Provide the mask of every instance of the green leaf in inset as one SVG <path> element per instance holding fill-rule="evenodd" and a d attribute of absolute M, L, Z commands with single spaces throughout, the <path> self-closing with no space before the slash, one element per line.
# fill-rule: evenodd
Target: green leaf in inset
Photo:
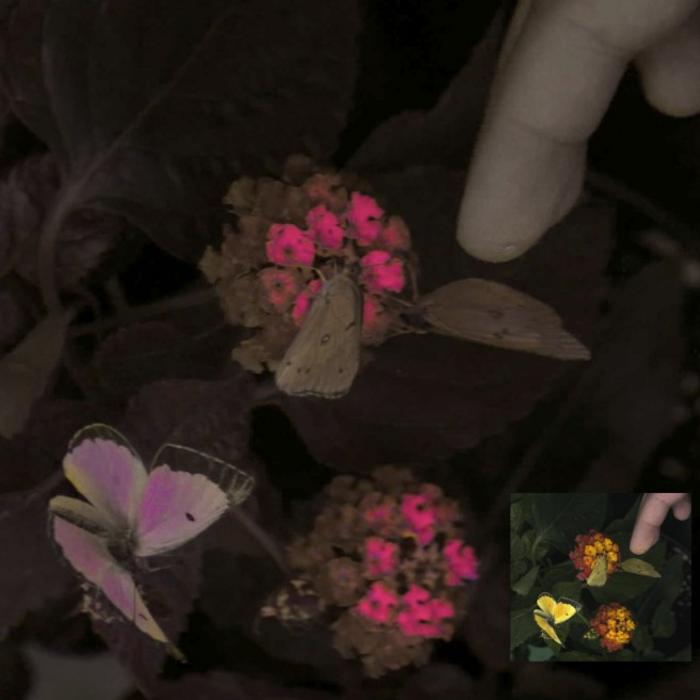
<path fill-rule="evenodd" d="M 510 581 L 512 585 L 521 578 L 526 572 L 528 568 L 528 562 L 523 558 L 518 559 L 511 559 L 510 576 Z"/>
<path fill-rule="evenodd" d="M 671 604 L 667 600 L 663 600 L 656 609 L 652 619 L 651 632 L 654 637 L 661 638 L 668 638 L 672 637 L 676 629 L 676 618 L 671 609 Z"/>
<path fill-rule="evenodd" d="M 574 600 L 579 600 L 581 593 L 583 582 L 579 580 L 574 580 L 570 581 L 561 581 L 555 584 L 551 588 L 552 592 L 557 599 L 564 597 Z"/>
<path fill-rule="evenodd" d="M 607 494 L 550 493 L 533 495 L 533 515 L 536 532 L 536 543 L 543 541 L 552 543 L 563 551 L 568 551 L 574 547 L 576 534 L 587 533 L 589 529 L 599 530 L 603 524 L 607 509 Z"/>
<path fill-rule="evenodd" d="M 625 560 L 620 563 L 620 568 L 624 571 L 637 575 L 660 578 L 661 574 L 649 563 L 641 559 L 635 558 L 631 558 Z"/>
<path fill-rule="evenodd" d="M 518 595 L 525 596 L 529 593 L 539 574 L 540 566 L 537 565 L 532 568 L 512 586 L 512 590 L 518 594 Z"/>
<path fill-rule="evenodd" d="M 535 646 L 530 644 L 528 647 L 528 661 L 533 662 L 542 662 L 551 660 L 554 656 L 554 651 L 548 646 Z"/>
<path fill-rule="evenodd" d="M 539 629 L 534 621 L 532 608 L 528 607 L 517 610 L 511 612 L 511 624 L 510 645 L 511 651 L 515 648 L 537 633 Z"/>
<path fill-rule="evenodd" d="M 602 603 L 616 602 L 625 603 L 630 601 L 645 592 L 655 584 L 655 579 L 648 577 L 631 574 L 623 571 L 612 574 L 604 587 L 589 588 L 590 593 L 597 602 Z"/>
<path fill-rule="evenodd" d="M 646 626 L 642 625 L 638 625 L 634 632 L 631 643 L 635 649 L 642 653 L 646 653 L 652 650 L 653 646 L 653 640 Z"/>

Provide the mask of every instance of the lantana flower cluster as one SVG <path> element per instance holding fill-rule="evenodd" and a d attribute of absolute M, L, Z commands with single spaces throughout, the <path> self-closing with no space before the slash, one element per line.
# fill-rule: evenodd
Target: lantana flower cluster
<path fill-rule="evenodd" d="M 611 603 L 600 606 L 590 622 L 591 629 L 599 636 L 601 646 L 610 652 L 618 651 L 631 642 L 636 625 L 630 610 L 619 603 Z"/>
<path fill-rule="evenodd" d="M 604 534 L 591 529 L 588 534 L 580 534 L 575 537 L 576 548 L 568 554 L 578 572 L 576 577 L 581 580 L 585 580 L 590 576 L 593 566 L 600 555 L 605 555 L 607 563 L 607 574 L 611 575 L 619 568 L 620 554 L 619 545 Z"/>
<path fill-rule="evenodd" d="M 323 283 L 337 274 L 348 274 L 361 290 L 363 307 L 362 342 L 367 345 L 380 344 L 401 326 L 396 296 L 409 292 L 413 273 L 410 232 L 399 216 L 390 216 L 368 192 L 368 186 L 331 171 L 321 171 L 303 156 L 293 156 L 288 160 L 282 180 L 241 178 L 233 183 L 223 201 L 231 207 L 236 223 L 225 227 L 223 243 L 219 251 L 209 248 L 200 262 L 200 268 L 215 287 L 229 323 L 257 329 L 234 350 L 233 357 L 249 370 L 275 369 L 285 350 L 304 321 L 314 300 L 323 288 Z"/>
<path fill-rule="evenodd" d="M 323 495 L 324 504 L 310 533 L 293 541 L 288 550 L 288 559 L 296 578 L 308 580 L 321 599 L 334 635 L 334 647 L 344 658 L 360 658 L 368 676 L 375 677 L 410 664 L 422 664 L 428 661 L 435 639 L 449 640 L 466 610 L 469 583 L 477 579 L 479 562 L 473 547 L 465 541 L 461 511 L 456 501 L 446 497 L 436 484 L 418 482 L 407 468 L 384 466 L 374 471 L 372 477 L 339 476 L 330 483 Z"/>

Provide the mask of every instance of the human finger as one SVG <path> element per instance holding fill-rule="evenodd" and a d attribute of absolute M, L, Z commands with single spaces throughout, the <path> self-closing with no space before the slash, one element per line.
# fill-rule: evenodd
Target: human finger
<path fill-rule="evenodd" d="M 671 507 L 683 500 L 685 493 L 647 493 L 642 499 L 630 542 L 630 551 L 635 554 L 642 554 L 649 550 L 658 540 L 661 525 L 664 521 Z"/>
<path fill-rule="evenodd" d="M 684 117 L 700 112 L 700 10 L 696 10 L 689 19 L 681 24 L 661 40 L 638 56 L 635 63 L 639 70 L 642 87 L 648 101 L 659 110 L 671 116 Z"/>
<path fill-rule="evenodd" d="M 582 190 L 587 139 L 601 120 L 629 60 L 670 28 L 697 5 L 697 0 L 672 0 L 663 4 L 650 0 L 537 0 L 533 1 L 517 35 L 506 44 L 508 50 L 499 67 L 482 129 L 472 158 L 458 218 L 457 237 L 463 248 L 475 257 L 494 262 L 508 261 L 529 249 L 548 228 L 569 212 Z"/>

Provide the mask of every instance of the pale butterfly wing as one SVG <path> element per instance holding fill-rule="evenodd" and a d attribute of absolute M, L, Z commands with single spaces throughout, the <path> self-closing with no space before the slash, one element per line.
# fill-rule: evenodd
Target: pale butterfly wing
<path fill-rule="evenodd" d="M 561 646 L 563 646 L 563 644 L 551 623 L 546 614 L 539 610 L 534 610 L 533 613 L 534 620 L 543 632 L 555 642 Z"/>
<path fill-rule="evenodd" d="M 54 537 L 70 564 L 88 581 L 102 591 L 107 598 L 128 620 L 132 622 L 143 632 L 155 640 L 170 645 L 169 640 L 146 606 L 129 572 L 119 565 L 110 553 L 105 540 L 78 527 L 60 517 L 54 517 L 53 522 Z"/>
<path fill-rule="evenodd" d="M 161 465 L 153 470 L 149 475 L 138 510 L 135 555 L 145 557 L 162 554 L 182 545 L 195 537 L 216 521 L 228 510 L 229 504 L 228 498 L 223 490 L 202 474 L 193 474 L 181 471 L 172 471 L 167 465 Z"/>
<path fill-rule="evenodd" d="M 586 580 L 587 585 L 591 587 L 601 587 L 605 585 L 607 581 L 607 559 L 605 555 L 599 555 L 596 559 L 596 561 L 593 566 L 590 574 Z"/>
<path fill-rule="evenodd" d="M 121 434 L 106 425 L 96 424 L 87 427 L 78 432 L 70 442 L 68 451 L 63 461 L 64 473 L 78 491 L 82 494 L 101 512 L 102 516 L 110 521 L 114 529 L 123 529 L 134 525 L 138 506 L 148 477 L 145 467 L 135 451 Z"/>
<path fill-rule="evenodd" d="M 522 351 L 565 360 L 590 360 L 590 353 L 584 345 L 563 328 L 562 320 L 553 308 L 526 294 L 494 281 L 474 278 L 452 282 L 423 297 L 420 302 L 426 318 L 435 331 L 443 334 L 497 347 Z"/>
<path fill-rule="evenodd" d="M 91 504 L 85 501 L 60 495 L 52 498 L 49 503 L 49 510 L 52 515 L 58 516 L 83 529 L 93 534 L 108 538 L 113 533 L 114 527 L 112 520 Z"/>
<path fill-rule="evenodd" d="M 227 495 L 230 507 L 236 507 L 245 501 L 251 493 L 255 484 L 254 477 L 232 464 L 211 455 L 189 447 L 172 443 L 165 443 L 159 449 L 151 461 L 151 470 L 156 466 L 166 464 L 173 470 L 204 474 L 213 482 Z"/>
<path fill-rule="evenodd" d="M 357 285 L 347 275 L 338 274 L 328 281 L 314 302 L 300 330 L 285 354 L 276 372 L 276 383 L 279 389 L 288 394 L 300 396 L 314 396 L 331 399 L 340 397 L 348 392 L 359 368 L 362 321 L 362 295 Z"/>

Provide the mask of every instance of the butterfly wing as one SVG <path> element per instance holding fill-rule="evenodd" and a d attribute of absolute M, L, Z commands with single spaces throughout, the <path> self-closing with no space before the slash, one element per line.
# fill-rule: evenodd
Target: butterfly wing
<path fill-rule="evenodd" d="M 556 626 L 570 619 L 575 615 L 579 608 L 578 606 L 567 602 L 560 601 L 556 603 L 553 613 L 553 621 Z"/>
<path fill-rule="evenodd" d="M 341 397 L 348 392 L 359 368 L 360 344 L 362 325 L 362 295 L 358 287 L 347 275 L 338 274 L 331 278 L 314 302 L 304 323 L 285 354 L 276 372 L 276 383 L 279 389 L 288 394 L 300 396 L 315 396 L 329 399 Z"/>
<path fill-rule="evenodd" d="M 556 606 L 556 601 L 554 597 L 547 593 L 541 593 L 538 597 L 536 602 L 538 607 L 545 613 L 548 618 L 553 619 Z"/>
<path fill-rule="evenodd" d="M 534 619 L 536 623 L 540 628 L 548 637 L 561 646 L 564 646 L 547 617 L 541 610 L 534 610 L 533 613 Z"/>
<path fill-rule="evenodd" d="M 590 359 L 590 351 L 562 327 L 562 320 L 553 308 L 528 295 L 497 282 L 475 278 L 470 278 L 450 283 L 425 296 L 421 301 L 426 320 L 432 325 L 435 331 L 475 342 L 508 349 L 518 350 L 555 358 L 569 360 Z"/>
<path fill-rule="evenodd" d="M 605 585 L 607 581 L 607 559 L 605 555 L 599 555 L 596 559 L 590 574 L 586 580 L 587 585 L 591 587 L 601 587 Z"/>
<path fill-rule="evenodd" d="M 229 505 L 228 498 L 225 492 L 204 475 L 172 470 L 166 464 L 155 468 L 149 475 L 138 510 L 136 533 L 137 544 L 135 550 L 135 555 L 145 557 L 160 554 L 171 550 L 191 540 L 212 524 L 227 511 Z"/>
<path fill-rule="evenodd" d="M 85 501 L 60 495 L 53 497 L 49 503 L 49 510 L 52 515 L 59 516 L 82 529 L 94 534 L 106 537 L 113 531 L 113 522 L 100 511 L 91 504 Z"/>
<path fill-rule="evenodd" d="M 102 538 L 84 530 L 61 517 L 53 517 L 53 530 L 54 538 L 61 548 L 65 557 L 73 567 L 77 571 L 88 581 L 97 587 L 124 616 L 135 624 L 137 628 L 155 640 L 166 644 L 170 644 L 166 636 L 147 608 L 139 592 L 131 575 L 119 565 L 109 552 L 106 541 Z"/>
<path fill-rule="evenodd" d="M 109 520 L 115 528 L 126 528 L 134 523 L 137 507 L 147 479 L 147 473 L 141 460 L 125 438 L 115 430 L 106 425 L 96 424 L 87 427 L 78 432 L 71 441 L 63 463 L 64 472 L 69 481 L 101 512 L 103 517 Z"/>

